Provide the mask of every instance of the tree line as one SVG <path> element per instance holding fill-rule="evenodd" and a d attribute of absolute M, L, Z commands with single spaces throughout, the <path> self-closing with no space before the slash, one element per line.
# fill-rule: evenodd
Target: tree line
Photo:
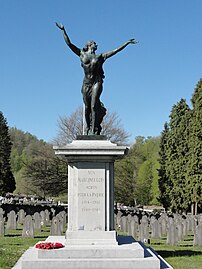
<path fill-rule="evenodd" d="M 189 107 L 185 99 L 181 99 L 177 104 L 173 106 L 170 115 L 170 121 L 165 124 L 163 132 L 162 130 L 160 145 L 160 156 L 159 161 L 160 165 L 159 172 L 159 181 L 160 195 L 159 200 L 167 210 L 169 208 L 173 211 L 181 212 L 189 210 L 191 207 L 192 214 L 197 214 L 198 206 L 201 207 L 202 201 L 202 79 L 200 79 L 195 88 L 191 100 L 192 108 Z"/>

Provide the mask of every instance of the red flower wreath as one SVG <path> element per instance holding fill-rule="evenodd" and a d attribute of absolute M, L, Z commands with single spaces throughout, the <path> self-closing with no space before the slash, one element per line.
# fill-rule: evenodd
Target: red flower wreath
<path fill-rule="evenodd" d="M 50 242 L 42 242 L 37 244 L 36 243 L 35 248 L 48 250 L 49 249 L 56 249 L 64 247 L 65 246 L 61 243 L 57 242 L 54 243 Z"/>

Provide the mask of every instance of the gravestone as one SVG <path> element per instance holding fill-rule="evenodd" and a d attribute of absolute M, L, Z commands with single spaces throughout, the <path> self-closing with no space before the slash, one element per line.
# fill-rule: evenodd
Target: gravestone
<path fill-rule="evenodd" d="M 40 211 L 41 220 L 41 224 L 42 226 L 46 226 L 46 220 L 45 215 L 45 211 L 41 210 L 43 211 Z"/>
<path fill-rule="evenodd" d="M 158 220 L 156 219 L 154 220 L 153 221 L 151 225 L 152 230 L 151 237 L 156 239 L 160 239 L 162 235 L 161 232 L 161 226 Z"/>
<path fill-rule="evenodd" d="M 165 235 L 167 235 L 167 218 L 166 214 L 162 214 L 160 218 L 159 217 L 159 222 L 161 225 L 161 230 L 162 236 Z"/>
<path fill-rule="evenodd" d="M 119 230 L 121 230 L 121 222 L 122 212 L 119 210 L 116 216 L 116 218 L 115 227 Z"/>
<path fill-rule="evenodd" d="M 127 229 L 128 235 L 131 235 L 132 233 L 131 228 L 131 224 L 132 216 L 133 215 L 129 214 L 127 216 Z"/>
<path fill-rule="evenodd" d="M 25 217 L 26 213 L 25 213 L 24 209 L 20 209 L 18 213 L 18 217 L 17 221 L 19 224 L 23 224 L 24 222 Z"/>
<path fill-rule="evenodd" d="M 3 209 L 3 208 L 0 207 L 0 216 L 2 216 L 3 218 L 5 211 Z"/>
<path fill-rule="evenodd" d="M 61 232 L 63 232 L 66 224 L 67 223 L 66 212 L 64 211 L 59 212 L 57 215 L 56 215 L 59 220 L 60 224 L 60 228 Z"/>
<path fill-rule="evenodd" d="M 61 223 L 60 224 L 60 219 L 56 216 L 57 217 L 53 217 L 51 223 L 50 235 L 54 236 L 58 236 L 62 234 Z"/>
<path fill-rule="evenodd" d="M 194 233 L 197 225 L 197 220 L 196 216 L 192 215 L 191 218 L 191 228 L 193 233 Z"/>
<path fill-rule="evenodd" d="M 199 214 L 198 216 L 198 220 L 199 224 L 202 224 L 202 214 Z"/>
<path fill-rule="evenodd" d="M 33 216 L 33 219 L 34 231 L 41 231 L 41 225 L 42 227 L 41 220 L 41 214 L 40 216 L 39 212 L 35 212 Z"/>
<path fill-rule="evenodd" d="M 5 235 L 5 228 L 4 223 L 4 219 L 2 215 L 0 215 L 0 235 L 1 237 Z"/>
<path fill-rule="evenodd" d="M 34 236 L 34 229 L 33 220 L 31 215 L 27 215 L 25 218 L 23 226 L 22 237 L 28 237 L 33 238 Z"/>
<path fill-rule="evenodd" d="M 182 219 L 183 235 L 183 238 L 187 236 L 188 232 L 188 229 L 187 220 L 185 216 L 183 216 Z"/>
<path fill-rule="evenodd" d="M 139 221 L 140 223 L 139 218 L 139 217 L 136 213 L 133 217 L 136 223 L 139 225 Z"/>
<path fill-rule="evenodd" d="M 187 221 L 187 231 L 190 232 L 192 231 L 192 227 L 191 218 L 191 214 L 188 213 L 186 217 Z"/>
<path fill-rule="evenodd" d="M 133 216 L 131 219 L 130 224 L 129 235 L 133 236 L 134 239 L 138 238 L 138 236 L 139 228 L 138 230 L 139 224 L 137 218 L 137 216 Z"/>
<path fill-rule="evenodd" d="M 202 247 L 202 223 L 201 223 L 198 225 L 197 226 L 195 230 L 194 236 L 194 240 L 193 244 L 194 246 L 198 246 Z"/>
<path fill-rule="evenodd" d="M 152 229 L 152 225 L 156 220 L 157 219 L 156 216 L 152 215 L 150 218 L 150 222 L 149 220 L 150 224 L 150 225 Z"/>
<path fill-rule="evenodd" d="M 148 243 L 149 235 L 149 228 L 148 219 L 146 215 L 143 215 L 141 221 L 140 220 L 139 231 L 139 240 L 144 243 Z"/>
<path fill-rule="evenodd" d="M 44 218 L 45 216 L 45 226 L 49 225 L 50 221 L 50 213 L 48 209 L 45 209 L 44 214 L 45 214 Z"/>
<path fill-rule="evenodd" d="M 177 236 L 178 241 L 182 241 L 184 237 L 183 230 L 183 224 L 181 219 L 180 218 L 176 224 Z"/>
<path fill-rule="evenodd" d="M 127 232 L 127 224 L 128 226 L 127 221 L 127 217 L 124 213 L 121 218 L 121 222 L 120 226 L 121 224 L 121 229 L 120 230 L 125 233 Z"/>
<path fill-rule="evenodd" d="M 168 223 L 167 238 L 167 244 L 171 245 L 173 246 L 177 244 L 178 240 L 178 236 L 176 226 L 174 220 L 174 218 L 173 217 L 169 217 L 168 219 Z"/>
<path fill-rule="evenodd" d="M 56 216 L 58 218 L 60 227 L 61 235 L 64 230 L 65 226 L 65 221 L 64 216 L 62 213 L 61 215 L 61 211 L 59 215 L 58 213 Z"/>
<path fill-rule="evenodd" d="M 14 210 L 13 210 L 9 212 L 7 216 L 8 217 L 6 227 L 6 229 L 15 229 L 13 230 L 17 229 L 17 223 L 16 218 L 17 218 L 16 214 Z"/>

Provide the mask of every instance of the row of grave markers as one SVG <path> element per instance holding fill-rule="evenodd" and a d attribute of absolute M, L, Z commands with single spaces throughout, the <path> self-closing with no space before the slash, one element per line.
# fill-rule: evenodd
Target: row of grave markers
<path fill-rule="evenodd" d="M 171 215 L 164 213 L 157 215 L 138 214 L 122 211 L 118 211 L 115 215 L 115 222 L 117 229 L 132 236 L 137 240 L 147 243 L 151 238 L 160 239 L 166 236 L 168 245 L 175 245 L 184 240 L 185 237 L 190 233 L 194 233 L 193 246 L 202 246 L 202 214 L 195 216 L 190 215 L 192 214 L 184 215 L 175 214 Z M 61 235 L 64 231 L 65 226 L 67 223 L 67 214 L 64 210 L 55 215 L 50 213 L 50 211 L 46 209 L 39 212 L 36 212 L 32 215 L 27 215 L 23 209 L 20 209 L 18 213 L 12 210 L 8 213 L 6 217 L 2 208 L 0 208 L 0 236 L 5 236 L 5 229 L 10 230 L 8 229 L 16 230 L 18 223 L 23 225 L 22 234 L 23 237 L 34 237 L 35 232 L 40 232 L 43 226 L 50 226 L 50 235 Z"/>
<path fill-rule="evenodd" d="M 136 239 L 145 243 L 149 242 L 150 238 L 159 239 L 163 237 L 167 237 L 167 244 L 171 245 L 175 245 L 184 240 L 184 239 L 188 234 L 192 233 L 194 234 L 193 245 L 196 246 L 202 246 L 202 214 L 197 216 L 187 215 L 174 214 L 172 215 L 164 213 L 160 215 L 151 215 L 141 214 L 143 215 L 136 214 L 132 214 L 119 211 L 115 216 L 115 222 L 118 229 L 123 232 L 127 233 L 132 236 Z"/>
<path fill-rule="evenodd" d="M 67 213 L 64 211 L 59 212 L 56 216 L 53 216 L 50 220 L 50 213 L 47 209 L 43 211 L 37 212 L 36 212 L 32 215 L 26 215 L 25 211 L 21 208 L 17 214 L 16 213 L 13 209 L 8 213 L 6 217 L 4 217 L 4 213 L 5 213 L 1 207 L 0 210 L 0 236 L 4 236 L 5 234 L 5 230 L 16 230 L 17 228 L 17 224 L 22 224 L 23 226 L 22 233 L 22 237 L 34 237 L 35 232 L 41 232 L 43 226 L 50 226 L 50 235 L 61 235 L 64 231 L 65 226 L 67 223 Z"/>

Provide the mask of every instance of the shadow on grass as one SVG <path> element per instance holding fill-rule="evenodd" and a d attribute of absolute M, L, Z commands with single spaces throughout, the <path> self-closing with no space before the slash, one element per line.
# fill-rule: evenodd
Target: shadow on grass
<path fill-rule="evenodd" d="M 164 258 L 173 257 L 191 256 L 198 255 L 202 255 L 202 251 L 198 251 L 186 250 L 172 250 L 174 251 L 170 250 L 157 250 L 157 253 Z"/>
<path fill-rule="evenodd" d="M 6 237 L 10 238 L 15 237 L 24 239 L 22 238 L 26 239 L 24 238 L 29 239 L 27 238 L 34 239 L 43 239 L 43 240 L 47 238 L 47 236 L 40 235 L 36 235 L 33 237 L 22 237 L 22 235 L 18 234 L 7 234 L 3 237 L 6 238 Z"/>
<path fill-rule="evenodd" d="M 36 235 L 35 237 L 34 235 L 34 239 L 44 239 L 45 238 L 46 240 L 47 236 L 40 236 Z"/>
<path fill-rule="evenodd" d="M 19 234 L 5 234 L 4 238 L 5 237 L 21 237 L 23 235 Z"/>

